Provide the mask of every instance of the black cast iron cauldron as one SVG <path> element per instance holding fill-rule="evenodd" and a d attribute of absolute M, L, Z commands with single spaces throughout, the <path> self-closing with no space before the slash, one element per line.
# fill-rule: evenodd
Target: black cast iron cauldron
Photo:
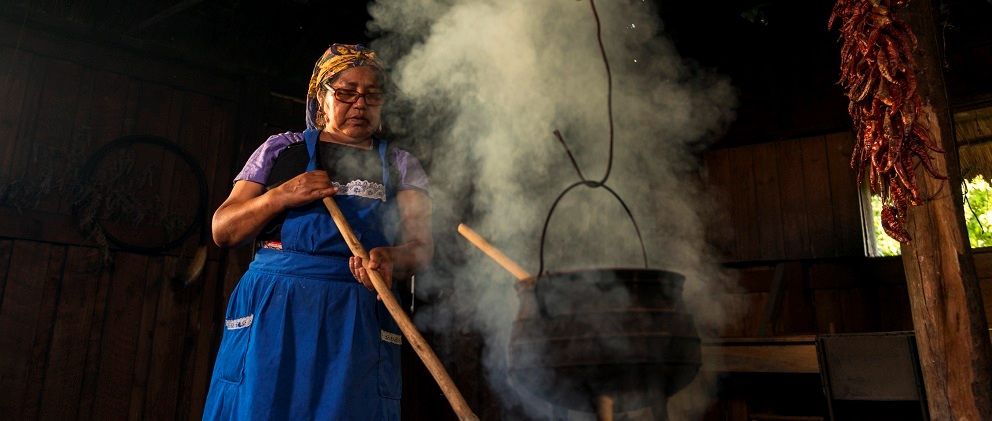
<path fill-rule="evenodd" d="M 684 275 L 664 270 L 614 268 L 572 271 L 546 274 L 535 281 L 516 283 L 520 306 L 511 334 L 508 361 L 510 374 L 514 382 L 525 387 L 532 393 L 556 405 L 581 411 L 594 412 L 596 398 L 607 396 L 618 398 L 619 410 L 652 406 L 656 419 L 667 419 L 666 408 L 667 398 L 691 382 L 700 368 L 700 342 L 692 316 L 685 311 L 681 296 Z"/>

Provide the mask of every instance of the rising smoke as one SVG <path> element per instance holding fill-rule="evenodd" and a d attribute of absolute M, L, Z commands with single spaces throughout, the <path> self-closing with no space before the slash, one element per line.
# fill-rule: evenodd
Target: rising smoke
<path fill-rule="evenodd" d="M 553 132 L 559 129 L 586 178 L 600 181 L 610 168 L 607 184 L 627 203 L 640 229 L 650 268 L 661 268 L 686 274 L 684 298 L 703 334 L 716 332 L 726 314 L 714 297 L 728 280 L 706 245 L 704 228 L 714 207 L 700 186 L 699 153 L 722 133 L 732 120 L 737 98 L 728 78 L 699 69 L 681 57 L 666 37 L 653 2 L 630 0 L 601 1 L 596 4 L 612 77 L 612 100 L 615 134 L 611 167 L 607 72 L 598 44 L 596 22 L 589 2 L 573 0 L 377 0 L 370 6 L 373 46 L 388 63 L 398 96 L 384 120 L 396 136 L 424 146 L 435 199 L 436 234 L 452 233 L 457 223 L 465 222 L 533 274 L 539 270 L 541 232 L 554 199 L 579 177 Z M 485 361 L 492 379 L 505 378 L 505 350 L 518 305 L 512 277 L 465 241 L 454 242 L 456 250 L 445 250 L 440 240 L 436 264 L 445 266 L 456 301 L 438 301 L 417 315 L 418 326 L 449 332 L 457 319 L 486 337 Z M 580 187 L 566 194 L 550 219 L 544 254 L 545 268 L 550 271 L 610 267 L 645 267 L 640 244 L 632 223 L 618 200 L 605 190 Z M 507 401 L 525 399 L 508 393 Z"/>

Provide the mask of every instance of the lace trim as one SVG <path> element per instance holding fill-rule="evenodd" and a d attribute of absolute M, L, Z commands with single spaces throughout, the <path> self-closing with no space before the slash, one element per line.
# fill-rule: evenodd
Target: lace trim
<path fill-rule="evenodd" d="M 229 319 L 225 320 L 225 325 L 228 330 L 236 330 L 246 328 L 252 325 L 254 316 L 252 315 L 251 315 L 237 319 Z"/>
<path fill-rule="evenodd" d="M 379 200 L 386 202 L 386 190 L 383 184 L 373 182 L 365 180 L 354 180 L 342 186 L 341 183 L 333 182 L 334 186 L 340 189 L 337 195 L 350 195 Z"/>

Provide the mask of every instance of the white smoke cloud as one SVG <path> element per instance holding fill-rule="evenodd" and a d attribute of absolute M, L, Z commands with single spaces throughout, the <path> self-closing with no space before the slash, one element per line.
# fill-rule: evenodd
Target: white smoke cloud
<path fill-rule="evenodd" d="M 708 250 L 704 230 L 713 206 L 699 184 L 699 152 L 727 128 L 736 106 L 736 93 L 728 79 L 701 69 L 681 57 L 662 31 L 662 23 L 651 1 L 613 0 L 596 4 L 611 72 L 615 144 L 610 162 L 607 73 L 598 44 L 596 22 L 589 2 L 572 0 L 378 0 L 370 5 L 372 45 L 391 66 L 391 77 L 400 97 L 385 122 L 399 136 L 426 147 L 435 197 L 436 232 L 451 232 L 460 221 L 468 224 L 523 267 L 536 274 L 539 267 L 541 231 L 554 199 L 579 178 L 553 132 L 559 129 L 586 178 L 600 181 L 611 163 L 607 184 L 627 203 L 643 235 L 649 266 L 686 274 L 684 299 L 703 331 L 719 327 L 725 316 L 714 296 L 729 280 Z M 608 267 L 645 267 L 640 244 L 630 219 L 619 202 L 606 190 L 577 187 L 564 197 L 550 220 L 544 255 L 547 271 Z M 439 261 L 460 263 L 449 269 L 456 301 L 440 302 L 418 315 L 418 324 L 449 323 L 427 327 L 448 330 L 452 320 L 472 317 L 469 326 L 487 336 L 486 360 L 494 380 L 504 375 L 506 347 L 518 305 L 512 277 L 467 243 L 457 252 L 439 249 Z"/>

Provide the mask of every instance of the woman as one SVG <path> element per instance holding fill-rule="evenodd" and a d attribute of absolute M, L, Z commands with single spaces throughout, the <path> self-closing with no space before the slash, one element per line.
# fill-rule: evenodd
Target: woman
<path fill-rule="evenodd" d="M 241 246 L 255 239 L 259 248 L 252 264 L 233 292 L 226 315 L 225 328 L 204 411 L 204 419 L 260 419 L 303 420 L 317 419 L 398 420 L 400 405 L 400 330 L 377 297 L 361 259 L 353 256 L 320 199 L 333 196 L 369 255 L 368 267 L 379 272 L 391 288 L 393 272 L 409 272 L 429 262 L 433 254 L 430 219 L 431 207 L 427 178 L 417 160 L 407 152 L 387 147 L 387 141 L 376 136 L 384 100 L 385 69 L 374 52 L 360 45 L 333 44 L 315 65 L 307 97 L 307 131 L 274 135 L 258 148 L 237 177 L 229 198 L 218 208 L 213 219 L 214 242 L 223 247 Z M 388 228 L 395 225 L 396 242 Z M 389 224 L 392 209 L 396 224 Z"/>

